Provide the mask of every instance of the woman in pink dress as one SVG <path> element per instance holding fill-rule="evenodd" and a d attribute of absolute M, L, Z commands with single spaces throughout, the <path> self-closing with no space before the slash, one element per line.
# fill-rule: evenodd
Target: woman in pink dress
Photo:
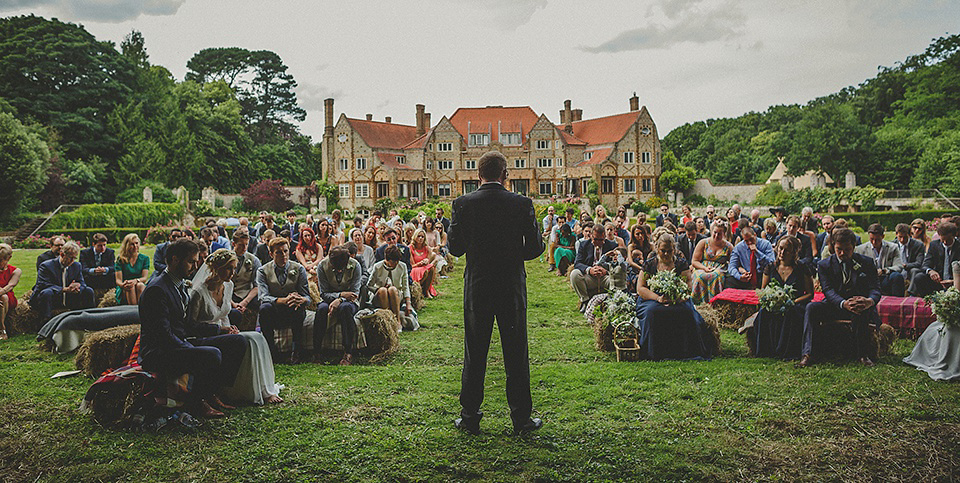
<path fill-rule="evenodd" d="M 4 243 L 0 243 L 0 340 L 7 340 L 8 336 L 5 329 L 5 318 L 17 305 L 17 300 L 13 291 L 20 279 L 22 271 L 16 267 L 9 264 L 13 251 L 11 246 Z"/>
<path fill-rule="evenodd" d="M 434 260 L 437 255 L 433 252 L 427 244 L 425 231 L 421 228 L 416 230 L 413 236 L 413 242 L 410 246 L 411 262 L 412 265 L 411 276 L 413 280 L 421 284 L 425 298 L 436 297 L 438 294 L 432 283 L 435 279 Z"/>

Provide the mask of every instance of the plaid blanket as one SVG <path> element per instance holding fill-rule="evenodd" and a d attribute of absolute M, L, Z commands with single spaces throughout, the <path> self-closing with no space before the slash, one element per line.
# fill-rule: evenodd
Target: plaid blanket
<path fill-rule="evenodd" d="M 759 305 L 759 299 L 755 290 L 748 290 L 727 288 L 713 297 L 709 302 L 713 304 L 720 301 L 749 305 Z M 813 301 L 818 302 L 826 299 L 822 292 L 815 292 Z"/>
<path fill-rule="evenodd" d="M 920 297 L 903 297 L 883 296 L 878 306 L 878 311 L 882 324 L 888 324 L 899 331 L 902 336 L 917 337 L 937 318 L 932 314 L 932 308 Z"/>
<path fill-rule="evenodd" d="M 329 326 L 323 340 L 321 349 L 328 350 L 342 350 L 342 331 L 339 323 Z M 292 352 L 293 333 L 292 329 L 288 327 L 276 329 L 274 337 L 278 350 L 282 353 Z M 315 312 L 308 310 L 304 321 L 304 350 L 310 351 L 314 350 L 313 343 L 313 337 L 315 316 Z M 354 319 L 357 326 L 357 332 L 356 349 L 366 348 L 367 346 L 363 325 L 359 317 Z"/>

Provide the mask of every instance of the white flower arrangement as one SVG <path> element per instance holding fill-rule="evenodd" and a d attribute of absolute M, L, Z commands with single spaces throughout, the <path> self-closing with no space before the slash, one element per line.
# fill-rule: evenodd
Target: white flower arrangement
<path fill-rule="evenodd" d="M 759 299 L 759 304 L 761 308 L 769 312 L 782 314 L 787 312 L 794 305 L 794 301 L 796 294 L 794 287 L 787 285 L 783 285 L 773 279 L 765 288 L 757 290 L 757 294 Z"/>
<path fill-rule="evenodd" d="M 931 307 L 932 312 L 943 325 L 940 331 L 941 335 L 943 334 L 943 329 L 947 327 L 956 327 L 960 326 L 960 291 L 953 287 L 951 287 L 945 291 L 937 292 L 924 298 Z"/>
<path fill-rule="evenodd" d="M 682 277 L 676 274 L 672 269 L 668 271 L 661 271 L 649 278 L 646 282 L 647 286 L 655 293 L 663 297 L 670 303 L 677 303 L 686 301 L 691 295 L 690 288 L 686 280 Z"/>

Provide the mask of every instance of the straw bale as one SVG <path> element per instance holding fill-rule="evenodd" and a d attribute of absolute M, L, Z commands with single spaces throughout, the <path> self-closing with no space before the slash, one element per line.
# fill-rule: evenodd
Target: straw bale
<path fill-rule="evenodd" d="M 108 370 L 122 366 L 127 360 L 140 333 L 140 325 L 125 325 L 94 332 L 87 335 L 77 353 L 75 360 L 76 367 L 89 377 L 98 377 Z"/>
<path fill-rule="evenodd" d="M 718 301 L 712 304 L 718 315 L 717 322 L 719 326 L 723 328 L 738 329 L 742 326 L 744 321 L 759 310 L 759 306 L 736 303 L 725 301 Z"/>
<path fill-rule="evenodd" d="M 99 298 L 95 298 L 95 300 L 99 300 L 97 307 L 104 308 L 118 306 L 116 299 L 115 292 L 111 290 L 103 294 Z"/>
<path fill-rule="evenodd" d="M 424 301 L 422 287 L 418 282 L 414 282 L 410 284 L 411 302 L 414 310 L 415 310 L 419 313 L 424 305 Z"/>
<path fill-rule="evenodd" d="M 396 352 L 399 348 L 398 328 L 399 324 L 395 315 L 391 311 L 384 309 L 377 309 L 372 316 L 361 319 L 367 343 L 366 353 L 372 355 L 371 362 L 380 362 Z"/>

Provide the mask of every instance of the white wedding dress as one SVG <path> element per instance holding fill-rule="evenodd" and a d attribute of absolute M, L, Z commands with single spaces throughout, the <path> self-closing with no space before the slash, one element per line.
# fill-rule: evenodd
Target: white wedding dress
<path fill-rule="evenodd" d="M 272 359 L 266 340 L 261 333 L 254 331 L 239 332 L 247 341 L 247 350 L 233 386 L 224 388 L 221 394 L 231 400 L 249 402 L 262 406 L 267 399 L 278 394 L 284 386 L 276 383 Z M 223 302 L 218 306 L 204 282 L 207 273 L 205 265 L 195 277 L 191 288 L 189 314 L 198 322 L 218 324 L 223 327 L 231 326 L 228 316 L 230 312 L 234 282 L 224 282 Z"/>

